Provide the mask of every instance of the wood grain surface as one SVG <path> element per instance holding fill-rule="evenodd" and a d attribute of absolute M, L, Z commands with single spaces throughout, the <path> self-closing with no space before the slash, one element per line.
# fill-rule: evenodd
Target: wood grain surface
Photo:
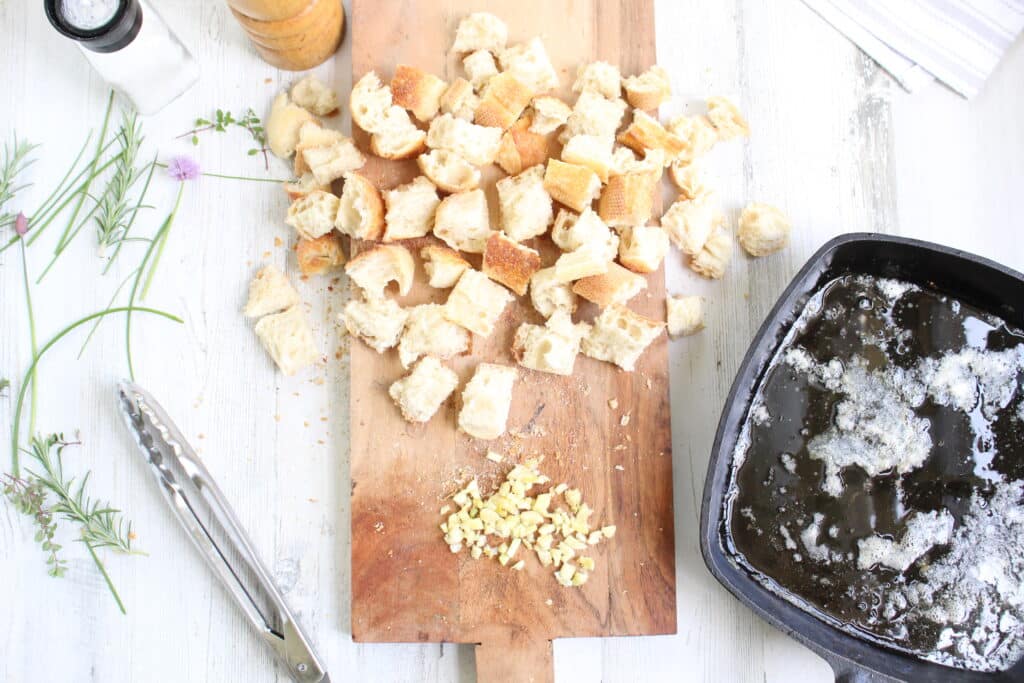
<path fill-rule="evenodd" d="M 633 374 L 581 355 L 572 378 L 520 369 L 507 436 L 488 444 L 455 431 L 458 401 L 455 394 L 432 421 L 422 426 L 404 423 L 385 389 L 403 374 L 395 353 L 381 355 L 357 343 L 351 348 L 353 636 L 364 641 L 446 641 L 483 643 L 476 657 L 492 681 L 509 680 L 498 672 L 529 662 L 550 673 L 551 637 L 673 633 L 676 629 L 667 340 L 663 334 L 647 351 Z M 453 555 L 441 540 L 439 507 L 468 477 L 480 475 L 485 492 L 512 464 L 532 456 L 543 456 L 542 472 L 581 489 L 599 524 L 617 524 L 618 535 L 594 549 L 598 567 L 582 589 L 560 588 L 549 569 L 528 555 L 525 571 L 513 573 L 493 560 L 472 560 L 467 553 Z M 548 47 L 568 100 L 577 64 L 599 58 L 619 63 L 625 73 L 639 72 L 654 63 L 653 4 L 648 0 L 613 2 L 505 0 L 485 4 L 487 9 L 509 19 L 511 44 L 540 35 Z M 461 0 L 439 3 L 380 3 L 356 0 L 353 9 L 353 81 L 372 68 L 386 80 L 398 63 L 413 64 L 450 80 L 460 73 L 449 50 L 458 19 L 482 4 Z M 494 333 L 489 338 L 473 337 L 471 353 L 450 363 L 465 382 L 481 360 L 516 366 L 508 351 L 517 325 L 540 320 L 525 297 L 509 306 Z M 648 289 L 630 304 L 634 311 L 664 320 L 664 271 L 648 276 Z M 391 187 L 417 173 L 413 163 L 381 163 L 364 170 L 380 187 Z M 444 300 L 448 292 L 429 289 L 420 268 L 417 284 L 405 303 Z M 494 169 L 485 184 L 492 212 L 498 204 L 492 183 L 503 174 Z M 500 466 L 483 457 L 489 448 L 508 456 Z M 546 266 L 554 262 L 556 250 L 544 249 Z M 581 307 L 579 318 L 595 315 L 593 307 Z M 537 650 L 529 656 L 511 656 L 527 647 Z M 554 31 L 562 23 L 580 30 Z"/>

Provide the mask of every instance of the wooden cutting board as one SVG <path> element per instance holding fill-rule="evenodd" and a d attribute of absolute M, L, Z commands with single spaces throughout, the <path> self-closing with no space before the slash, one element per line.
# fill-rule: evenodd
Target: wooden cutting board
<path fill-rule="evenodd" d="M 380 355 L 358 342 L 351 346 L 352 628 L 355 641 L 475 643 L 480 681 L 552 681 L 552 639 L 558 637 L 663 634 L 676 632 L 671 438 L 666 336 L 662 335 L 645 353 L 634 374 L 580 355 L 574 377 L 564 378 L 520 368 L 507 435 L 493 442 L 475 441 L 455 431 L 460 388 L 427 425 L 405 423 L 386 392 L 389 385 L 404 374 L 395 352 Z M 450 80 L 462 73 L 460 63 L 448 53 L 458 21 L 472 10 L 488 9 L 509 23 L 511 44 L 541 35 L 559 74 L 567 102 L 578 63 L 601 59 L 620 65 L 624 74 L 638 73 L 655 62 L 653 0 L 528 0 L 400 2 L 353 0 L 352 41 L 354 80 L 373 69 L 387 82 L 399 62 L 418 66 Z M 616 537 L 595 547 L 597 567 L 583 588 L 565 588 L 528 552 L 524 571 L 511 571 L 492 560 L 472 560 L 467 553 L 452 554 L 441 538 L 439 510 L 453 492 L 475 475 L 486 492 L 501 481 L 512 463 L 543 454 L 542 472 L 581 489 L 598 525 L 617 524 Z M 480 360 L 516 366 L 509 353 L 513 332 L 522 321 L 541 322 L 526 300 L 511 304 L 491 338 L 473 338 L 472 353 L 448 363 L 465 383 Z M 390 188 L 417 176 L 415 163 L 372 161 L 363 171 L 382 188 Z M 649 288 L 628 304 L 634 311 L 664 320 L 664 272 L 649 275 Z M 429 289 L 419 264 L 416 287 L 401 303 L 443 302 L 448 292 Z M 496 168 L 489 172 L 486 189 L 496 226 Z M 483 457 L 489 448 L 506 455 L 499 465 Z M 547 266 L 556 258 L 553 250 L 539 243 Z M 594 307 L 581 306 L 577 319 L 591 319 Z M 368 140 L 355 130 L 362 149 Z M 415 252 L 423 242 L 411 241 Z"/>

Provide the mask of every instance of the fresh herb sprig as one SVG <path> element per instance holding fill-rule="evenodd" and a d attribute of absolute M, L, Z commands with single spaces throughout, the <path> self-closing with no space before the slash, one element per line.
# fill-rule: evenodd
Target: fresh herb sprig
<path fill-rule="evenodd" d="M 19 191 L 28 187 L 28 183 L 17 184 L 18 178 L 35 160 L 28 157 L 37 146 L 23 140 L 19 141 L 16 134 L 10 143 L 4 143 L 2 156 L 0 156 L 0 228 L 13 224 L 16 214 L 2 210 L 6 204 L 10 202 Z"/>
<path fill-rule="evenodd" d="M 63 577 L 66 571 L 66 563 L 58 554 L 62 547 L 54 541 L 56 530 L 56 522 L 52 510 L 46 506 L 46 490 L 41 481 L 34 478 L 28 480 L 5 474 L 0 480 L 0 491 L 7 497 L 18 512 L 31 518 L 36 528 L 35 540 L 47 554 L 46 563 L 50 577 Z"/>
<path fill-rule="evenodd" d="M 99 200 L 99 208 L 95 220 L 99 253 L 102 257 L 108 248 L 116 245 L 128 235 L 129 222 L 134 213 L 129 194 L 136 183 L 143 175 L 145 167 L 137 166 L 139 150 L 144 139 L 137 113 L 125 109 L 122 113 L 122 120 L 116 137 L 119 147 L 113 174 Z"/>
<path fill-rule="evenodd" d="M 258 146 L 247 150 L 247 156 L 263 155 L 265 169 L 269 171 L 269 159 L 266 132 L 261 119 L 252 108 L 246 109 L 244 113 L 236 117 L 231 112 L 218 108 L 212 119 L 200 117 L 194 120 L 194 128 L 176 137 L 179 138 L 189 137 L 193 145 L 199 145 L 200 140 L 199 134 L 210 131 L 223 133 L 232 127 L 238 127 L 247 131 L 253 140 Z"/>
<path fill-rule="evenodd" d="M 10 388 L 10 381 L 5 378 L 0 378 L 0 394 L 1 394 Z"/>

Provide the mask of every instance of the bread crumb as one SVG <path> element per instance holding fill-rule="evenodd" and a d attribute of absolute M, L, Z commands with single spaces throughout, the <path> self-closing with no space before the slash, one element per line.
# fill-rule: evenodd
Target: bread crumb
<path fill-rule="evenodd" d="M 488 451 L 485 457 L 492 462 L 499 463 L 503 462 L 503 456 L 495 451 Z"/>
<path fill-rule="evenodd" d="M 619 405 L 618 400 L 614 398 L 610 399 L 609 398 L 608 404 L 609 408 L 613 410 L 617 409 Z"/>
<path fill-rule="evenodd" d="M 628 425 L 630 421 L 630 415 L 631 414 L 627 413 L 623 415 L 622 416 L 620 420 L 620 425 L 624 427 Z"/>
<path fill-rule="evenodd" d="M 615 464 L 614 469 L 618 471 L 623 471 L 625 470 L 624 466 L 620 464 L 621 465 L 616 465 Z"/>

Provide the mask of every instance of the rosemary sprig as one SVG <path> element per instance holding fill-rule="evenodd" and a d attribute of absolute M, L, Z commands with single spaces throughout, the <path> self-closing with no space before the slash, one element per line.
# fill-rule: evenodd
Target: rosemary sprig
<path fill-rule="evenodd" d="M 94 219 L 97 227 L 98 248 L 102 257 L 107 248 L 117 244 L 127 234 L 128 224 L 134 213 L 129 197 L 130 190 L 142 176 L 143 168 L 136 165 L 140 147 L 143 141 L 138 115 L 133 111 L 124 110 L 116 137 L 119 147 L 113 174 L 100 198 L 98 212 Z"/>
<path fill-rule="evenodd" d="M 21 190 L 27 188 L 29 183 L 16 184 L 19 175 L 25 171 L 35 160 L 27 158 L 37 146 L 23 140 L 19 141 L 15 133 L 10 144 L 4 143 L 3 153 L 0 157 L 0 211 Z M 16 214 L 9 212 L 0 212 L 0 228 L 13 224 Z"/>
<path fill-rule="evenodd" d="M 66 562 L 59 557 L 58 552 L 63 547 L 53 541 L 57 526 L 52 511 L 46 507 L 46 491 L 42 482 L 34 478 L 27 480 L 5 474 L 0 480 L 0 490 L 11 502 L 17 511 L 31 518 L 36 528 L 35 540 L 47 554 L 46 563 L 50 577 L 63 577 L 66 570 Z"/>
<path fill-rule="evenodd" d="M 247 108 L 244 113 L 237 117 L 229 112 L 218 108 L 211 119 L 200 117 L 195 119 L 193 129 L 181 134 L 176 138 L 189 137 L 193 145 L 198 145 L 200 141 L 199 134 L 210 131 L 223 133 L 233 126 L 245 129 L 253 140 L 258 146 L 247 150 L 247 156 L 263 155 L 265 169 L 269 171 L 269 159 L 266 133 L 262 121 L 252 108 Z"/>

